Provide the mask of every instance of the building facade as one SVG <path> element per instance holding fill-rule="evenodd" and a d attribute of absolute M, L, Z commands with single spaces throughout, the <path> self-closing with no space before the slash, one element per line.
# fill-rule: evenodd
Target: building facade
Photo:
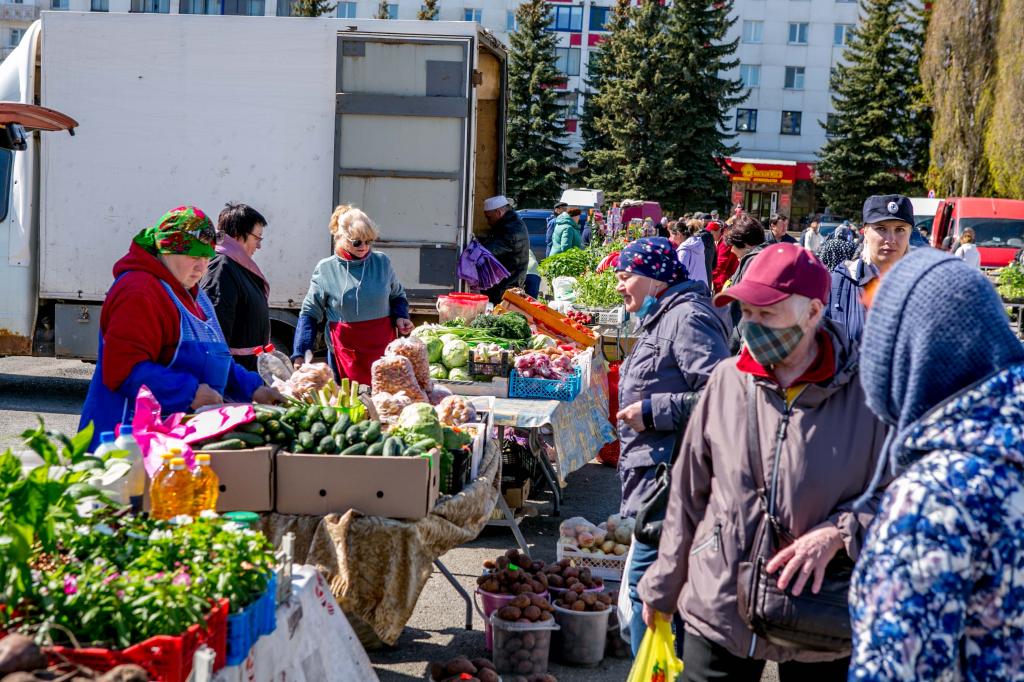
<path fill-rule="evenodd" d="M 800 217 L 814 210 L 813 163 L 826 138 L 824 124 L 832 111 L 830 84 L 831 70 L 839 63 L 849 30 L 858 22 L 857 0 L 735 0 L 735 20 L 728 37 L 739 41 L 736 57 L 740 65 L 724 75 L 743 81 L 749 97 L 728 113 L 728 127 L 740 149 L 735 158 L 727 160 L 732 181 L 732 200 L 758 216 L 780 211 Z M 549 0 L 554 15 L 552 29 L 558 36 L 557 63 L 565 78 L 558 86 L 559 100 L 564 109 L 567 137 L 574 150 L 581 145 L 579 123 L 587 90 L 588 66 L 603 40 L 614 0 Z M 0 55 L 7 56 L 42 10 L 289 16 L 292 0 L 21 0 L 0 0 Z M 506 43 L 515 26 L 515 12 L 522 0 L 440 0 L 438 21 L 477 21 Z M 334 14 L 342 18 L 368 18 L 377 15 L 379 0 L 340 0 Z M 387 5 L 390 19 L 415 20 L 423 0 L 398 0 Z"/>

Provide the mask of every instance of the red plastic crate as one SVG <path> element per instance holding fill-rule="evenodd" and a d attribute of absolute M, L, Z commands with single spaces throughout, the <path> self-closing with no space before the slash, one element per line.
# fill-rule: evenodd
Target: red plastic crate
<path fill-rule="evenodd" d="M 191 673 L 194 653 L 203 643 L 213 649 L 216 655 L 214 670 L 224 667 L 226 658 L 229 601 L 222 598 L 206 618 L 206 629 L 196 623 L 180 636 L 156 636 L 123 650 L 113 650 L 98 648 L 47 647 L 45 651 L 51 664 L 59 663 L 65 659 L 74 663 L 88 667 L 98 672 L 105 672 L 119 665 L 133 663 L 145 668 L 154 682 L 185 682 Z"/>

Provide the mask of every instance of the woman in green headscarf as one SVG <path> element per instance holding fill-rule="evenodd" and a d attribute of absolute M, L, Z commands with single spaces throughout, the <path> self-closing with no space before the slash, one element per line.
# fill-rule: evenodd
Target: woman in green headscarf
<path fill-rule="evenodd" d="M 114 265 L 114 282 L 102 307 L 98 360 L 82 414 L 81 426 L 94 422 L 94 445 L 103 431 L 113 431 L 117 423 L 130 424 L 139 387 L 145 385 L 155 396 L 165 414 L 189 411 L 227 401 L 277 402 L 281 397 L 278 392 L 265 386 L 257 373 L 246 370 L 233 361 L 209 299 L 198 286 L 214 253 L 215 231 L 210 219 L 195 206 L 182 206 L 168 212 L 153 226 L 142 230 L 134 239 L 127 254 Z"/>

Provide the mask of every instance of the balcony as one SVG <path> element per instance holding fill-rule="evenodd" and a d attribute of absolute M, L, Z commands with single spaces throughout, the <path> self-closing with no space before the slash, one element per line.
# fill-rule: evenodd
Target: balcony
<path fill-rule="evenodd" d="M 36 5 L 18 4 L 5 4 L 0 4 L 0 21 L 12 21 L 30 23 L 40 18 L 40 7 Z"/>

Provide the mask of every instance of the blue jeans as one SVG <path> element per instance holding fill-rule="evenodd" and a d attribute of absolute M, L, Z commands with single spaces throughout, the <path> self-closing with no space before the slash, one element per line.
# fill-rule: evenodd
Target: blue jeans
<path fill-rule="evenodd" d="M 629 626 L 632 653 L 635 659 L 647 629 L 643 619 L 643 603 L 638 596 L 637 587 L 646 570 L 654 564 L 658 555 L 658 548 L 638 541 L 633 537 L 633 554 L 631 563 L 628 568 L 629 596 L 633 610 L 633 614 Z M 676 636 L 677 655 L 682 657 L 682 643 L 684 635 L 683 623 L 678 614 L 674 614 L 672 620 L 673 629 Z"/>
<path fill-rule="evenodd" d="M 538 298 L 542 279 L 539 275 L 527 274 L 525 281 L 524 288 L 527 294 L 528 295 L 534 298 Z"/>

